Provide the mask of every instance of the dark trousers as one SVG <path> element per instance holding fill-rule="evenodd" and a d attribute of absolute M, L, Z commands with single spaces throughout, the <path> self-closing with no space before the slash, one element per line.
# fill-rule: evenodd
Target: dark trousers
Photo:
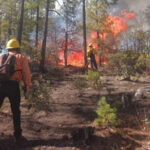
<path fill-rule="evenodd" d="M 90 59 L 89 61 L 90 67 L 92 70 L 95 69 L 97 70 L 97 64 L 95 58 L 94 59 Z"/>
<path fill-rule="evenodd" d="M 14 135 L 17 139 L 18 138 L 20 137 L 22 132 L 21 128 L 20 117 L 21 114 L 20 109 L 20 94 L 19 83 L 16 81 L 0 81 L 0 108 L 2 105 L 5 97 L 8 97 L 11 105 L 11 109 L 13 116 L 14 133 Z"/>

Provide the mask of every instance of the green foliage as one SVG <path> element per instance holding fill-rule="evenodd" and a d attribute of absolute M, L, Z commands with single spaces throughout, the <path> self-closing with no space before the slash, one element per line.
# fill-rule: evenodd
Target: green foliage
<path fill-rule="evenodd" d="M 108 5 L 107 1 L 105 0 L 98 1 L 96 0 L 92 0 L 88 2 L 87 3 L 87 13 L 88 19 L 89 19 L 93 22 L 92 26 L 93 24 L 93 27 L 91 26 L 90 25 L 91 29 L 98 31 L 104 26 L 104 21 L 105 23 L 106 18 L 108 15 L 107 11 Z"/>
<path fill-rule="evenodd" d="M 136 65 L 139 55 L 138 53 L 131 51 L 128 51 L 124 52 L 117 52 L 119 53 L 109 55 L 108 60 L 108 62 L 110 66 L 111 67 L 117 71 L 117 74 L 122 76 L 126 78 L 130 78 L 131 75 L 135 75 L 136 71 L 137 71 L 136 69 Z"/>
<path fill-rule="evenodd" d="M 87 74 L 86 72 L 87 78 L 94 88 L 98 90 L 101 88 L 101 83 L 100 76 L 100 72 L 96 71 L 94 71 L 88 70 Z"/>
<path fill-rule="evenodd" d="M 107 0 L 89 0 L 91 1 L 87 1 L 87 6 L 86 10 L 87 14 L 87 19 L 88 17 L 89 22 L 87 22 L 87 27 L 90 31 L 95 32 L 95 37 L 91 40 L 98 44 L 96 45 L 98 46 L 97 48 L 99 60 L 99 62 L 105 53 L 105 49 L 106 51 L 107 47 L 112 47 L 114 43 L 112 41 L 110 46 L 109 42 L 105 42 L 108 41 L 103 39 L 105 39 L 104 36 L 107 35 L 112 34 L 112 28 L 111 30 L 112 21 L 108 20 L 108 15 L 109 17 L 108 11 L 109 5 L 110 7 L 110 1 Z M 111 1 L 113 4 L 114 2 L 115 1 Z M 99 63 L 100 65 L 100 62 Z"/>
<path fill-rule="evenodd" d="M 0 2 L 1 3 L 0 8 L 1 12 L 0 10 L 0 33 L 2 44 L 3 45 L 5 46 L 6 42 L 12 37 L 17 37 L 17 32 L 20 15 L 21 1 L 15 0 L 8 0 L 10 1 L 6 1 Z M 42 30 L 43 32 L 43 23 L 44 19 L 45 19 L 43 15 L 44 13 L 43 9 L 45 2 L 46 1 L 40 0 L 27 0 L 25 1 L 24 10 L 24 17 L 23 26 L 22 41 L 23 47 L 25 52 L 26 50 L 28 55 L 29 54 L 28 51 L 33 47 L 34 42 L 33 40 L 31 44 L 31 37 L 34 41 L 33 33 L 35 32 L 36 20 L 37 11 L 36 10 L 37 5 L 40 5 L 40 9 L 39 14 L 40 12 L 39 23 L 39 28 L 38 26 L 39 34 Z M 32 36 L 31 34 L 32 32 Z M 24 44 L 25 43 L 27 44 Z"/>
<path fill-rule="evenodd" d="M 107 98 L 103 97 L 98 101 L 98 107 L 96 111 L 97 115 L 97 117 L 94 121 L 98 126 L 102 126 L 105 127 L 117 125 L 119 124 L 119 120 L 117 118 L 117 114 L 116 116 L 117 110 L 116 108 L 111 108 L 110 103 L 109 105 L 106 101 L 106 99 Z"/>
<path fill-rule="evenodd" d="M 76 0 L 72 1 L 73 0 L 63 0 L 63 4 L 61 8 L 61 15 L 64 19 L 65 23 L 64 21 L 66 27 L 65 28 L 66 31 L 72 30 L 70 31 L 76 30 L 76 8 L 78 7 L 78 3 L 80 3 Z"/>
<path fill-rule="evenodd" d="M 144 72 L 150 65 L 150 54 L 148 53 L 139 53 L 132 51 L 128 51 L 126 52 L 119 52 L 115 54 L 112 54 L 108 56 L 108 62 L 109 66 L 115 70 L 118 75 L 123 76 L 126 78 L 130 78 L 130 76 L 134 76 L 138 74 L 136 73 L 140 74 Z"/>
<path fill-rule="evenodd" d="M 146 63 L 147 59 L 145 54 L 141 54 L 138 58 L 135 65 L 137 71 L 141 73 L 146 69 Z"/>
<path fill-rule="evenodd" d="M 30 53 L 32 57 L 31 57 L 33 61 L 41 60 L 41 52 L 39 48 L 34 47 L 33 49 L 30 49 L 30 51 L 28 50 L 27 52 L 31 52 Z"/>
<path fill-rule="evenodd" d="M 150 54 L 149 52 L 146 56 L 146 67 L 149 67 L 150 65 Z"/>
<path fill-rule="evenodd" d="M 49 112 L 51 111 L 50 106 L 49 100 L 50 98 L 49 92 L 50 90 L 50 82 L 45 80 L 41 78 L 37 78 L 39 79 L 35 79 L 32 81 L 32 85 L 28 94 L 28 98 L 29 108 L 33 107 L 34 108 L 38 110 L 43 110 Z"/>
<path fill-rule="evenodd" d="M 1 10 L 0 13 L 0 28 L 1 40 L 4 40 L 5 42 L 6 44 L 6 42 L 10 37 L 10 35 L 15 35 L 16 33 L 18 22 L 18 13 L 19 15 L 18 10 L 19 12 L 18 1 L 16 0 L 8 0 L 10 1 L 5 1 L 1 2 L 0 9 Z"/>
<path fill-rule="evenodd" d="M 142 73 L 144 71 L 148 71 L 150 67 L 149 68 L 150 64 L 150 53 L 146 53 L 148 54 L 142 54 L 140 55 L 136 64 L 136 68 L 138 71 L 138 72 Z"/>

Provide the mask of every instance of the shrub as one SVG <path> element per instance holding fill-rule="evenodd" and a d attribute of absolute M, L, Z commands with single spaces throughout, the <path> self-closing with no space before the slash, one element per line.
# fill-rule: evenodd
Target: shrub
<path fill-rule="evenodd" d="M 137 72 L 140 73 L 142 73 L 145 69 L 146 71 L 146 55 L 145 54 L 141 54 L 138 58 L 136 63 L 135 66 Z"/>
<path fill-rule="evenodd" d="M 149 52 L 146 56 L 146 68 L 149 73 L 150 71 L 150 54 Z"/>
<path fill-rule="evenodd" d="M 28 93 L 28 100 L 27 98 L 28 106 L 29 110 L 32 107 L 38 110 L 44 110 L 44 111 L 48 112 L 52 111 L 50 109 L 50 105 L 49 101 L 50 97 L 49 93 L 50 89 L 50 82 L 43 79 L 37 78 L 39 79 L 34 79 L 32 82 L 31 88 L 30 89 Z"/>
<path fill-rule="evenodd" d="M 100 73 L 101 72 L 88 70 L 87 74 L 87 78 L 95 89 L 99 90 L 101 87 Z"/>
<path fill-rule="evenodd" d="M 121 61 L 119 60 L 122 60 L 124 56 L 124 54 L 120 52 L 121 53 L 111 54 L 109 55 L 107 59 L 108 59 L 108 65 L 116 71 L 118 75 L 121 75 Z"/>
<path fill-rule="evenodd" d="M 119 124 L 119 120 L 117 118 L 117 114 L 116 116 L 117 110 L 116 108 L 111 108 L 110 103 L 109 105 L 106 101 L 106 99 L 107 98 L 103 97 L 98 101 L 98 107 L 96 111 L 97 115 L 97 117 L 94 121 L 98 126 L 102 126 L 105 127 L 117 125 Z"/>
<path fill-rule="evenodd" d="M 150 64 L 150 54 L 149 52 L 146 56 L 146 65 L 149 66 Z"/>
<path fill-rule="evenodd" d="M 108 62 L 110 66 L 116 70 L 118 75 L 121 75 L 126 78 L 130 78 L 131 75 L 135 75 L 136 71 L 136 65 L 139 55 L 138 53 L 131 51 L 127 51 L 125 52 L 119 52 L 115 54 L 111 54 L 108 58 Z"/>

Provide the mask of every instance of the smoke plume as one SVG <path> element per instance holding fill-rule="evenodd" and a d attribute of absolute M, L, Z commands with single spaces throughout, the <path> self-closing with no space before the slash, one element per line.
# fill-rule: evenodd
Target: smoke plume
<path fill-rule="evenodd" d="M 136 12 L 137 13 L 143 11 L 149 6 L 150 6 L 150 0 L 119 0 L 117 5 L 119 6 L 116 6 L 116 10 L 120 10 L 119 9 L 123 10 L 124 9 Z"/>

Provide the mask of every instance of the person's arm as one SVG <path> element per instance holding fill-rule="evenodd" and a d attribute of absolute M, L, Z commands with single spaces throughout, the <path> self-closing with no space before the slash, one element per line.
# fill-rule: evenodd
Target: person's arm
<path fill-rule="evenodd" d="M 99 54 L 97 52 L 97 50 L 93 49 L 93 54 L 95 55 Z"/>
<path fill-rule="evenodd" d="M 31 84 L 31 75 L 29 66 L 27 58 L 24 57 L 23 64 L 22 68 L 23 66 L 22 70 L 23 78 L 23 80 L 26 90 L 28 90 Z"/>
<path fill-rule="evenodd" d="M 90 57 L 90 50 L 88 48 L 87 53 L 87 57 Z"/>

